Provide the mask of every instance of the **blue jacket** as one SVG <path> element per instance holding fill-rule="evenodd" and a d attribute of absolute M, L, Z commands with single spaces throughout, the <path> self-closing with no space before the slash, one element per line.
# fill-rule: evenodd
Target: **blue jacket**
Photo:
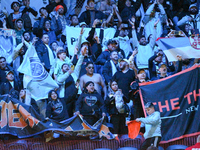
<path fill-rule="evenodd" d="M 48 70 L 50 70 L 51 67 L 49 58 L 49 54 L 47 46 L 43 43 L 39 44 L 36 48 L 36 51 L 41 62 L 42 63 L 46 64 L 45 65 L 45 68 Z M 55 55 L 53 51 L 52 52 L 54 56 L 55 59 Z"/>

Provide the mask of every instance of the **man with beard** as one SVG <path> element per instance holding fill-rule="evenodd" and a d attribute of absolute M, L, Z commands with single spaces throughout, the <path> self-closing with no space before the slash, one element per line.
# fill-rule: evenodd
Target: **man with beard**
<path fill-rule="evenodd" d="M 149 42 L 149 44 L 147 41 L 145 37 L 146 36 L 143 36 L 139 37 L 139 41 L 138 42 L 137 37 L 135 29 L 135 18 L 133 18 L 130 20 L 129 21 L 132 26 L 132 31 L 133 43 L 133 47 L 137 47 L 138 48 L 138 52 L 136 56 L 136 64 L 138 69 L 144 69 L 148 70 L 148 60 L 152 55 L 153 57 L 154 52 L 153 51 L 155 45 L 156 37 L 156 28 L 159 21 L 159 20 L 154 23 L 154 28 L 153 32 L 152 37 Z"/>
<path fill-rule="evenodd" d="M 14 74 L 15 80 L 16 78 L 19 82 L 19 79 L 13 68 L 7 64 L 6 59 L 5 57 L 0 57 L 0 85 L 1 83 L 6 81 L 6 71 L 12 71 Z"/>
<path fill-rule="evenodd" d="M 116 40 L 112 39 L 109 39 L 107 43 L 107 45 L 108 49 L 107 49 L 100 54 L 96 61 L 96 64 L 102 65 L 102 66 L 107 62 L 105 61 L 109 61 L 110 59 L 110 52 L 113 51 L 117 51 L 119 56 L 122 58 L 125 58 L 125 54 L 123 50 L 120 49 L 118 44 Z"/>
<path fill-rule="evenodd" d="M 85 84 L 89 81 L 90 81 L 94 82 L 94 86 L 96 91 L 101 95 L 101 87 L 102 87 L 104 94 L 104 100 L 106 99 L 107 93 L 107 89 L 103 80 L 102 76 L 100 74 L 96 73 L 94 73 L 94 66 L 93 62 L 87 62 L 86 67 L 86 69 L 87 73 L 85 75 L 81 76 L 80 81 L 80 86 L 82 91 L 84 90 Z"/>
<path fill-rule="evenodd" d="M 112 60 L 106 62 L 103 67 L 103 71 L 102 73 L 105 79 L 106 84 L 108 84 L 110 80 L 111 80 L 113 75 L 118 71 L 118 55 L 117 51 L 111 51 L 110 55 L 110 59 Z"/>
<path fill-rule="evenodd" d="M 120 62 L 119 67 L 121 70 L 122 71 L 117 71 L 114 75 L 112 79 L 116 81 L 118 85 L 119 89 L 122 89 L 122 93 L 128 98 L 129 98 L 129 94 L 130 86 L 131 82 L 135 80 L 135 72 L 133 70 L 129 69 L 129 61 L 126 59 L 122 59 Z"/>
<path fill-rule="evenodd" d="M 24 26 L 24 20 L 21 18 L 20 18 L 16 20 L 15 23 L 15 29 L 16 39 L 16 43 L 17 45 L 21 43 L 22 41 L 22 36 L 25 31 Z"/>
<path fill-rule="evenodd" d="M 191 4 L 189 8 L 189 14 L 188 14 L 182 18 L 177 22 L 177 26 L 179 27 L 187 23 L 189 23 L 194 29 L 198 29 L 200 28 L 200 24 L 199 20 L 200 18 L 198 12 L 197 4 Z M 194 32 L 198 32 L 196 34 L 200 33 L 197 31 Z"/>
<path fill-rule="evenodd" d="M 157 70 L 157 75 L 156 75 L 152 73 L 149 74 L 152 74 L 151 80 L 156 80 L 164 78 L 179 72 L 182 70 L 182 65 L 181 60 L 182 62 L 182 57 L 179 55 L 177 55 L 178 61 L 178 66 L 176 70 L 172 72 L 171 73 L 167 65 L 168 64 L 162 63 L 161 63 L 157 66 L 159 66 L 158 72 Z"/>
<path fill-rule="evenodd" d="M 78 90 L 78 88 L 77 84 L 81 68 L 82 63 L 84 58 L 84 56 L 87 50 L 87 49 L 84 45 L 81 50 L 81 56 L 80 56 L 76 65 L 73 71 L 73 67 L 66 63 L 65 62 L 62 66 L 62 71 L 61 75 L 58 76 L 57 81 L 60 86 L 60 94 L 59 94 L 61 98 L 63 98 L 67 100 L 73 99 L 74 101 L 71 101 L 67 106 L 67 110 L 70 117 L 74 116 L 73 115 L 73 109 L 74 104 Z"/>
<path fill-rule="evenodd" d="M 56 15 L 52 17 L 52 22 L 55 28 L 55 29 L 59 28 L 58 24 L 55 22 L 60 22 L 62 27 L 62 34 L 65 35 L 67 35 L 65 33 L 65 29 L 68 24 L 69 24 L 69 20 L 67 20 L 64 14 L 65 14 L 64 11 L 64 7 L 61 5 L 57 5 L 55 9 L 55 10 L 57 14 Z"/>

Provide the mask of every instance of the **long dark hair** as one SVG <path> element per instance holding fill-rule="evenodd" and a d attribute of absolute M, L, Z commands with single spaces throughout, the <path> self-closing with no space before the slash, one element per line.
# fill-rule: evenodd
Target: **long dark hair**
<path fill-rule="evenodd" d="M 58 94 L 55 90 L 51 90 L 50 92 L 49 90 L 48 97 L 48 101 L 52 101 L 51 95 L 53 91 L 54 92 L 57 94 L 57 99 L 59 99 L 59 95 Z"/>
<path fill-rule="evenodd" d="M 85 84 L 83 92 L 86 93 L 88 93 L 88 90 L 86 88 L 88 85 L 92 83 L 94 86 L 94 82 L 90 81 L 89 81 Z M 95 89 L 94 92 L 96 91 Z"/>

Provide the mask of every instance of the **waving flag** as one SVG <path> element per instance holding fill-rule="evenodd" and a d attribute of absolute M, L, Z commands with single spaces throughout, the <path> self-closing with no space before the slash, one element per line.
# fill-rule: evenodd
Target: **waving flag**
<path fill-rule="evenodd" d="M 200 134 L 200 120 L 199 122 L 200 114 L 200 65 L 195 65 L 195 66 L 173 75 L 162 79 L 150 82 L 142 83 L 141 82 L 140 87 L 141 100 L 144 109 L 144 104 L 150 101 L 154 104 L 156 110 L 160 112 L 162 121 L 161 128 L 162 136 L 161 143 L 166 143 L 180 139 L 186 137 L 194 136 Z"/>
<path fill-rule="evenodd" d="M 30 45 L 29 45 L 28 49 L 24 57 L 24 59 L 22 63 L 18 69 L 18 71 L 24 74 L 24 87 L 28 89 L 30 91 L 31 95 L 31 97 L 35 99 L 36 101 L 42 99 L 44 99 L 48 97 L 48 92 L 53 89 L 58 87 L 57 83 L 55 82 L 45 69 L 43 65 L 41 63 L 36 52 L 35 48 L 32 44 Z"/>
<path fill-rule="evenodd" d="M 177 53 L 178 54 L 182 56 L 182 58 L 200 58 L 200 38 L 196 36 L 192 37 L 189 38 L 187 37 L 182 37 L 168 38 L 164 38 L 160 39 L 156 42 L 158 45 L 163 51 L 167 57 L 169 61 L 178 61 L 176 55 L 177 57 Z"/>

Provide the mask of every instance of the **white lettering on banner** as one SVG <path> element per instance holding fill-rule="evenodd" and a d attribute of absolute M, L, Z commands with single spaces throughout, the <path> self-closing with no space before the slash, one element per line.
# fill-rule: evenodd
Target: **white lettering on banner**
<path fill-rule="evenodd" d="M 80 34 L 81 28 L 72 27 L 66 26 L 66 37 L 68 49 L 70 55 L 72 56 L 74 52 L 74 49 L 78 40 Z M 116 31 L 114 28 L 107 28 L 109 29 L 104 29 L 104 34 L 102 35 L 104 35 L 102 43 L 103 48 L 102 49 L 103 52 L 106 48 L 107 50 L 107 41 L 112 38 L 113 38 Z M 84 28 L 84 32 L 82 36 L 82 41 L 85 41 L 89 34 L 89 31 L 92 29 L 90 28 Z M 96 29 L 95 30 L 98 36 L 100 35 L 100 29 L 98 28 Z"/>
<path fill-rule="evenodd" d="M 199 105 L 195 106 L 192 106 L 186 109 L 186 114 L 187 114 L 194 111 L 198 111 Z"/>
<path fill-rule="evenodd" d="M 192 150 L 200 150 L 200 148 L 192 148 Z"/>

